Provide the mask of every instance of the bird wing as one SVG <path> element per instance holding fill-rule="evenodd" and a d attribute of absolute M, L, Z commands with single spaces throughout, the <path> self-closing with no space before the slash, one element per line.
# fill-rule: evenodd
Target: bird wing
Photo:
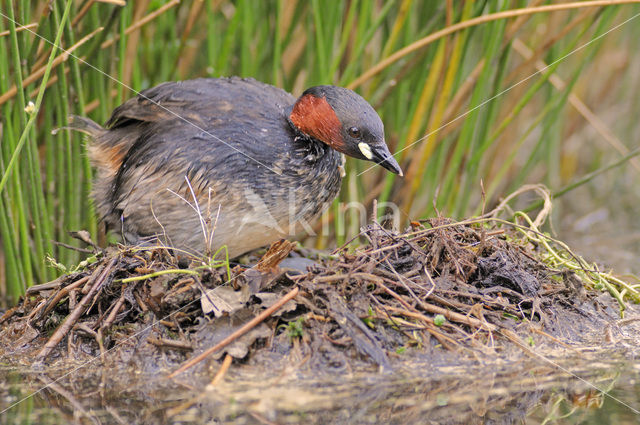
<path fill-rule="evenodd" d="M 179 117 L 182 110 L 188 105 L 193 104 L 193 99 L 187 99 L 184 93 L 180 93 L 180 83 L 172 82 L 167 82 L 141 92 L 135 97 L 130 99 L 119 106 L 113 111 L 112 115 L 105 126 L 110 129 L 114 129 L 132 124 L 136 121 L 141 122 L 158 122 L 173 118 Z"/>

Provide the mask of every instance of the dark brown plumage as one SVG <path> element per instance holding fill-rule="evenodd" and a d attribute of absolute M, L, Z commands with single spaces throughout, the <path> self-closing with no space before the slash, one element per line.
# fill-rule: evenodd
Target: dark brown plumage
<path fill-rule="evenodd" d="M 323 211 L 337 195 L 341 180 L 341 152 L 358 158 L 371 160 L 398 174 L 403 174 L 385 145 L 383 125 L 377 114 L 365 100 L 350 90 L 332 86 L 319 86 L 308 89 L 298 100 L 281 89 L 251 79 L 221 78 L 165 83 L 145 91 L 116 108 L 104 128 L 85 118 L 73 117 L 71 128 L 90 134 L 89 155 L 97 170 L 93 194 L 99 214 L 109 228 L 121 233 L 125 242 L 135 243 L 159 241 L 171 247 L 193 253 L 213 252 L 224 245 L 232 258 L 286 236 L 294 234 L 300 222 L 312 219 Z"/>

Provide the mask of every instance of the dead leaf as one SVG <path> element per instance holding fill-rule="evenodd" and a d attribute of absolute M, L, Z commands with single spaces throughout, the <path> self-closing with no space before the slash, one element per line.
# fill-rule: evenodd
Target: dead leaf
<path fill-rule="evenodd" d="M 268 292 L 260 292 L 253 295 L 260 299 L 262 307 L 266 308 L 270 307 L 282 298 L 279 294 L 272 293 Z M 297 304 L 293 299 L 288 301 L 279 309 L 270 316 L 278 317 L 285 313 L 293 311 L 297 308 Z"/>
<path fill-rule="evenodd" d="M 201 307 L 204 313 L 207 314 L 213 312 L 215 317 L 221 317 L 226 313 L 230 315 L 244 307 L 250 296 L 250 293 L 247 286 L 243 286 L 238 292 L 229 286 L 220 286 L 206 292 L 206 293 L 201 296 Z"/>
<path fill-rule="evenodd" d="M 199 330 L 196 334 L 197 346 L 197 350 L 205 349 L 214 346 L 241 327 L 250 320 L 253 319 L 254 315 L 251 310 L 246 308 L 235 312 L 234 316 L 227 316 L 215 319 Z M 251 346 L 257 339 L 268 338 L 271 334 L 271 330 L 264 322 L 257 326 L 227 346 L 211 355 L 213 358 L 218 359 L 226 353 L 235 358 L 244 358 L 247 354 Z"/>

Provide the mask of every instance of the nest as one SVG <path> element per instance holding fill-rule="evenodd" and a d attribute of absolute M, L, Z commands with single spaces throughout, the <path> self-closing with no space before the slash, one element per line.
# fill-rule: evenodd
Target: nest
<path fill-rule="evenodd" d="M 237 359 L 258 359 L 278 354 L 284 357 L 294 350 L 309 357 L 309 366 L 341 370 L 358 364 L 373 364 L 387 370 L 407 352 L 452 353 L 468 352 L 493 354 L 512 348 L 528 353 L 533 340 L 566 346 L 602 329 L 604 317 L 613 318 L 616 312 L 614 299 L 586 289 L 573 271 L 551 267 L 541 260 L 539 245 L 513 231 L 470 222 L 459 223 L 439 218 L 416 224 L 400 235 L 375 224 L 361 230 L 368 242 L 351 253 L 345 247 L 327 258 L 309 258 L 286 241 L 276 242 L 254 267 L 238 265 L 231 269 L 226 262 L 193 260 L 189 263 L 172 255 L 167 249 L 120 247 L 97 252 L 94 261 L 48 284 L 32 287 L 19 305 L 7 311 L 0 319 L 0 335 L 6 354 L 40 361 L 112 354 L 129 347 L 130 357 L 155 358 L 149 354 L 162 354 L 181 366 L 174 374 L 180 373 L 205 357 L 227 355 Z"/>

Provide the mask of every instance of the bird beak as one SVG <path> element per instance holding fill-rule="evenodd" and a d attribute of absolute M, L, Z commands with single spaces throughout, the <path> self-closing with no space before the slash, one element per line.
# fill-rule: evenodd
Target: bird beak
<path fill-rule="evenodd" d="M 371 146 L 372 156 L 371 161 L 375 162 L 393 173 L 403 177 L 403 173 L 398 163 L 390 152 L 386 144 L 383 144 L 378 146 Z"/>

